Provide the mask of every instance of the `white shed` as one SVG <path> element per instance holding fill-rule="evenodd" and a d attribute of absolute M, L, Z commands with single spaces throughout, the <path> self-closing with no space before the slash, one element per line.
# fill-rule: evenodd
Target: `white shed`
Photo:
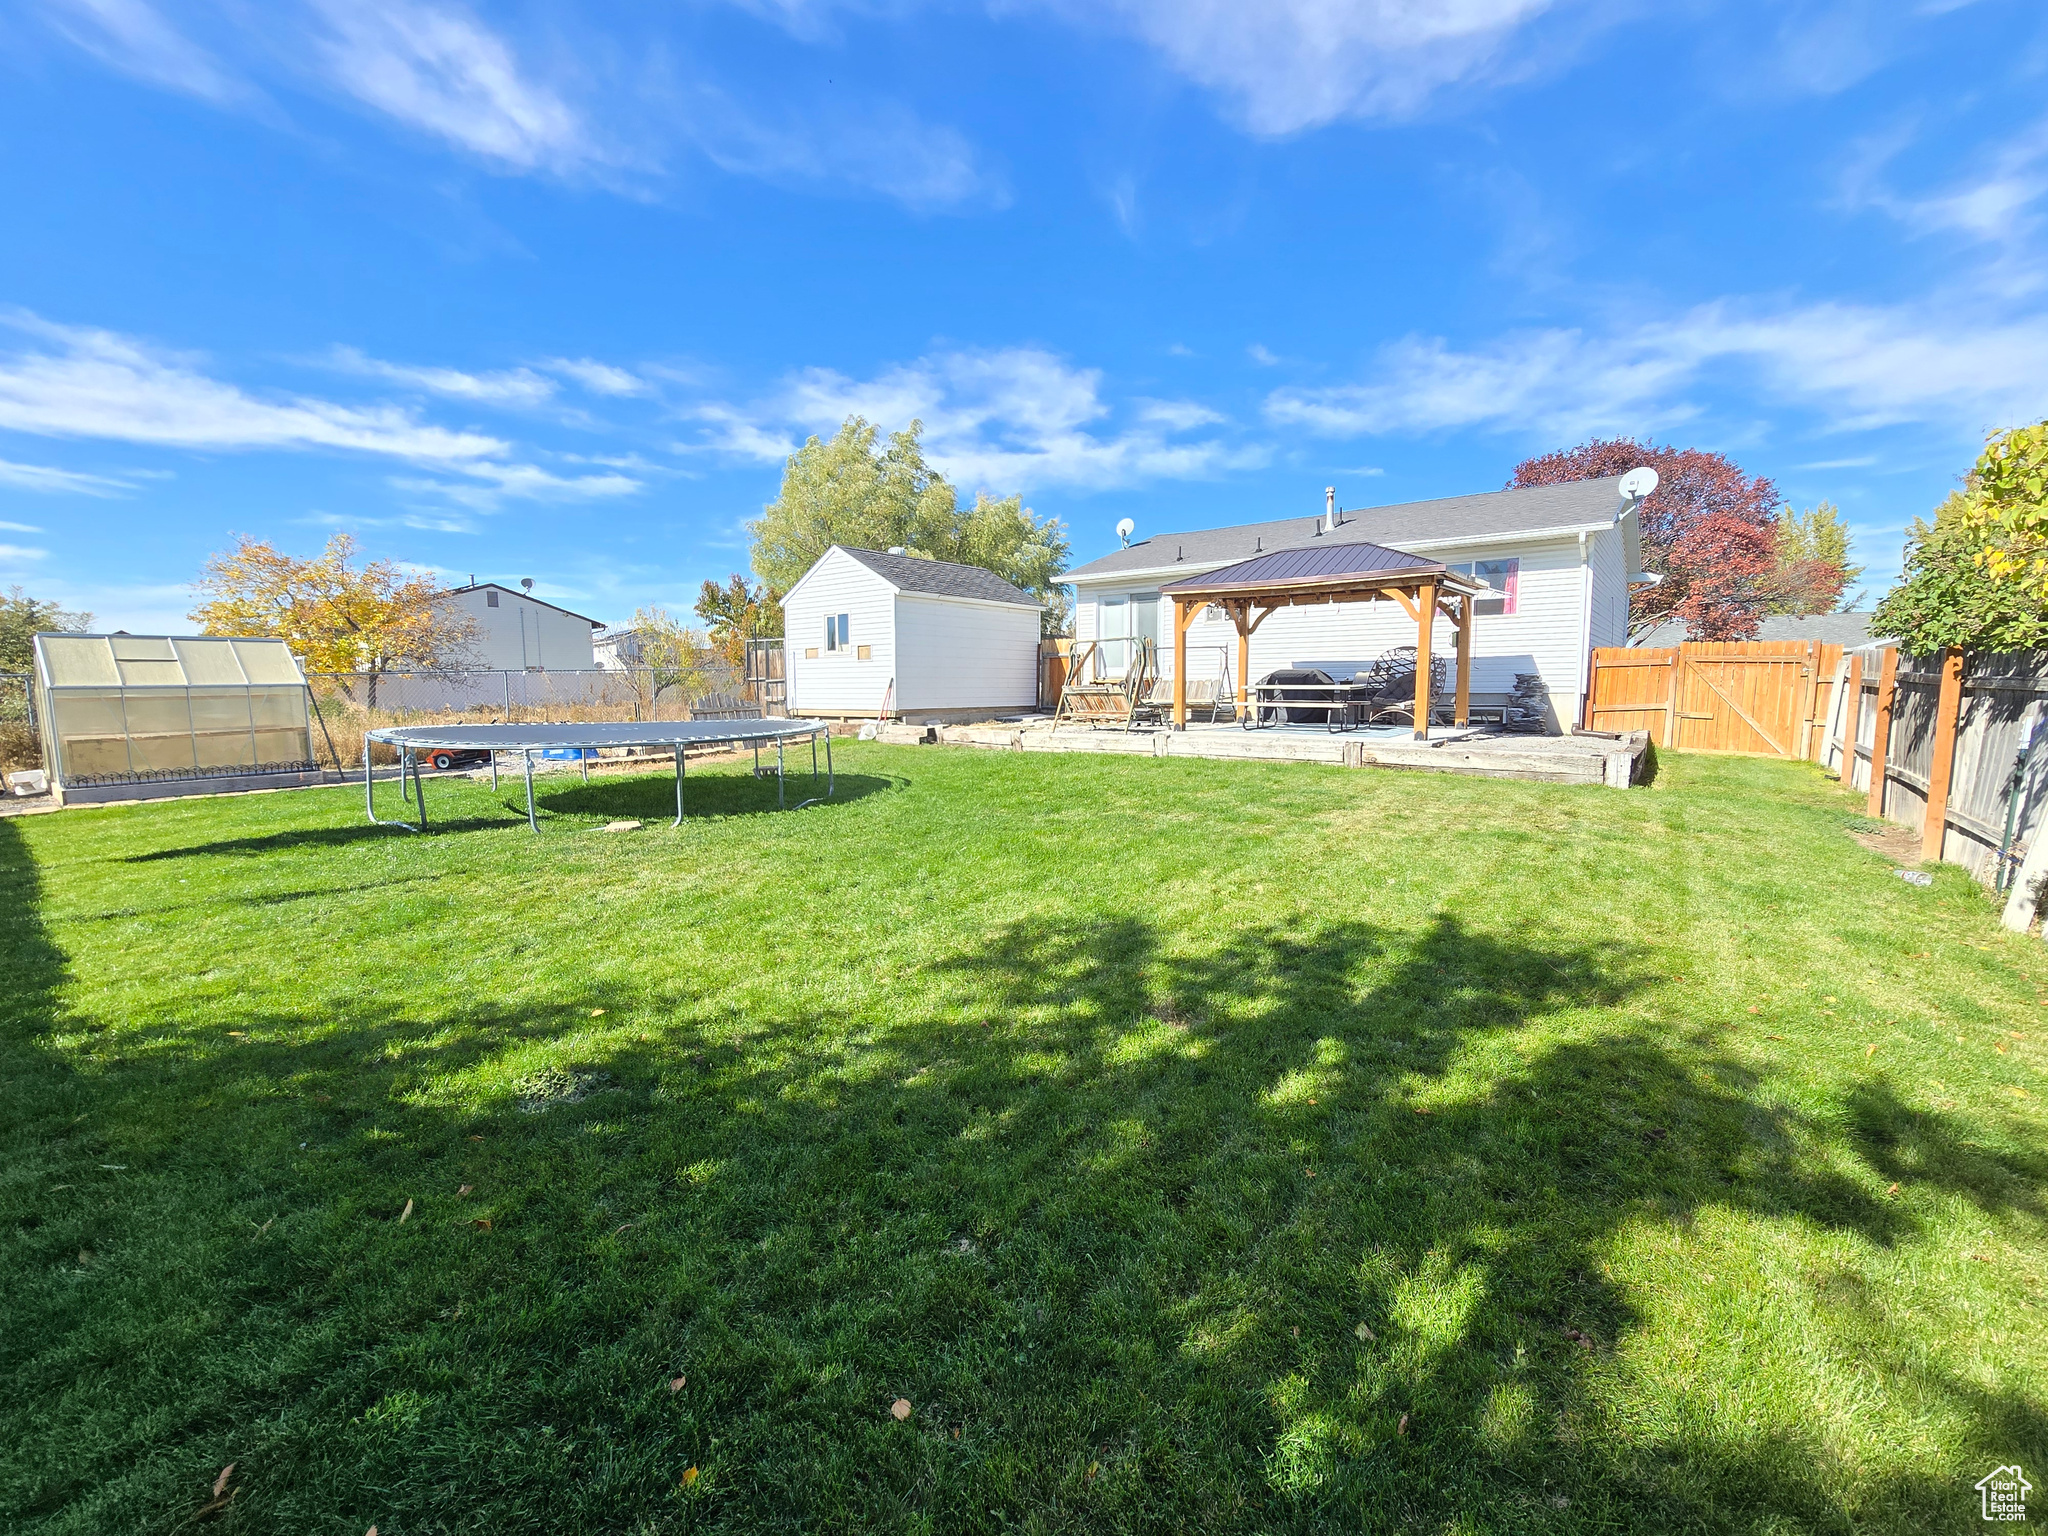
<path fill-rule="evenodd" d="M 1036 707 L 1041 602 L 982 567 L 833 545 L 783 598 L 790 713 L 811 717 L 923 719 L 1028 710 Z"/>

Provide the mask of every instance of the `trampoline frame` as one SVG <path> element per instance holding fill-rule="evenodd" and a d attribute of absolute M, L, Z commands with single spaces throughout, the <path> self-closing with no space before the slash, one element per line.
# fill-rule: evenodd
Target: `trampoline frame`
<path fill-rule="evenodd" d="M 762 777 L 761 748 L 772 740 L 776 751 L 777 810 L 786 810 L 785 749 L 789 742 L 810 739 L 813 760 L 811 780 L 818 778 L 818 742 L 824 740 L 825 794 L 798 802 L 798 810 L 834 796 L 835 786 L 828 721 L 800 720 L 661 722 L 671 728 L 637 730 L 616 724 L 539 723 L 531 726 L 513 725 L 385 727 L 366 732 L 363 759 L 366 816 L 371 823 L 424 833 L 428 827 L 419 757 L 437 750 L 489 751 L 493 792 L 499 788 L 499 754 L 516 752 L 523 761 L 529 827 L 538 835 L 533 766 L 536 752 L 577 750 L 585 784 L 589 778 L 589 757 L 580 755 L 602 747 L 671 747 L 675 766 L 676 815 L 671 828 L 683 826 L 687 748 L 694 746 L 753 746 L 755 778 Z M 402 799 L 416 807 L 417 823 L 376 815 L 370 745 L 374 742 L 397 748 Z M 721 730 L 694 730 L 691 726 L 729 727 Z"/>

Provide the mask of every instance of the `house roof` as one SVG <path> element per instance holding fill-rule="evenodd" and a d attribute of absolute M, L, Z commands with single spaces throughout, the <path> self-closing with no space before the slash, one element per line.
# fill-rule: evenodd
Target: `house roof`
<path fill-rule="evenodd" d="M 1336 542 L 1369 542 L 1395 548 L 1518 537 L 1590 527 L 1611 527 L 1624 509 L 1617 476 L 1568 483 L 1490 492 L 1339 512 L 1339 526 L 1327 533 L 1319 532 L 1322 517 L 1312 516 L 1153 536 L 1066 572 L 1066 580 L 1163 570 L 1178 564 L 1214 566 L 1273 551 Z"/>
<path fill-rule="evenodd" d="M 834 546 L 902 591 L 923 594 L 1026 606 L 1037 609 L 1044 605 L 1039 600 L 1003 578 L 982 567 L 844 546 Z"/>
<path fill-rule="evenodd" d="M 1274 589 L 1315 589 L 1352 583 L 1372 584 L 1395 576 L 1436 577 L 1462 589 L 1475 585 L 1466 578 L 1448 575 L 1444 563 L 1362 540 L 1326 539 L 1319 544 L 1276 551 L 1163 585 L 1162 592 Z"/>
<path fill-rule="evenodd" d="M 1804 616 L 1779 615 L 1764 618 L 1755 639 L 1759 641 L 1810 641 L 1854 647 L 1870 644 L 1872 612 L 1858 611 Z M 1642 647 L 1670 647 L 1685 643 L 1688 637 L 1685 620 L 1667 620 L 1631 639 L 1630 645 Z"/>
<path fill-rule="evenodd" d="M 589 624 L 595 629 L 601 629 L 606 627 L 603 621 L 579 614 L 535 597 L 529 592 L 507 587 L 495 582 L 469 584 L 449 589 L 445 596 L 459 595 L 475 591 L 496 590 L 580 620 Z"/>

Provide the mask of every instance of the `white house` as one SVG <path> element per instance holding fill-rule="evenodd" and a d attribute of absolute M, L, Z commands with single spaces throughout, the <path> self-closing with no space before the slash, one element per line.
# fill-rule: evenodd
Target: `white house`
<path fill-rule="evenodd" d="M 789 710 L 797 716 L 874 719 L 885 712 L 914 721 L 952 714 L 1027 711 L 1036 704 L 1041 605 L 1036 598 L 981 567 L 833 545 L 783 598 Z"/>
<path fill-rule="evenodd" d="M 534 598 L 525 592 L 490 583 L 475 583 L 448 591 L 443 600 L 470 618 L 475 626 L 474 665 L 482 670 L 501 671 L 541 670 L 587 670 L 595 667 L 593 632 L 604 627 L 601 622 Z"/>
<path fill-rule="evenodd" d="M 1103 639 L 1105 661 L 1119 671 L 1138 637 L 1158 640 L 1162 670 L 1171 675 L 1170 612 L 1162 614 L 1159 586 L 1279 550 L 1317 547 L 1329 541 L 1365 541 L 1423 556 L 1484 580 L 1498 593 L 1475 604 L 1472 699 L 1478 705 L 1505 702 L 1520 672 L 1543 677 L 1560 727 L 1580 719 L 1593 647 L 1626 645 L 1629 592 L 1642 576 L 1638 502 L 1621 496 L 1619 476 L 1350 511 L 1336 510 L 1333 491 L 1324 515 L 1152 536 L 1066 573 L 1076 590 L 1076 641 Z M 1254 681 L 1276 669 L 1313 667 L 1346 678 L 1392 648 L 1415 645 L 1414 621 L 1393 603 L 1285 607 L 1272 613 L 1251 636 L 1249 677 Z M 1235 692 L 1236 632 L 1230 620 L 1212 607 L 1189 629 L 1189 678 L 1227 676 Z M 1435 646 L 1449 658 L 1454 641 L 1448 624 L 1437 625 Z"/>

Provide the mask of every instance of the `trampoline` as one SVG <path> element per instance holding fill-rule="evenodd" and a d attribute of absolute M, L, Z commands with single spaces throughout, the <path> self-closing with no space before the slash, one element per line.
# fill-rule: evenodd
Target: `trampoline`
<path fill-rule="evenodd" d="M 489 752 L 493 790 L 498 787 L 499 753 L 518 754 L 523 761 L 529 824 L 538 834 L 532 770 L 537 755 L 576 752 L 588 781 L 588 759 L 602 748 L 669 748 L 674 756 L 677 828 L 683 822 L 686 750 L 710 746 L 754 747 L 756 775 L 760 775 L 760 751 L 774 745 L 778 809 L 786 808 L 784 761 L 787 744 L 809 738 L 812 750 L 812 780 L 818 777 L 818 741 L 824 739 L 825 794 L 799 803 L 798 810 L 834 793 L 828 722 L 808 719 L 757 719 L 682 722 L 463 724 L 380 728 L 366 733 L 364 756 L 365 811 L 371 822 L 425 833 L 427 824 L 419 757 L 437 750 Z M 400 753 L 399 772 L 402 796 L 415 804 L 419 822 L 376 817 L 370 742 L 391 746 Z"/>

